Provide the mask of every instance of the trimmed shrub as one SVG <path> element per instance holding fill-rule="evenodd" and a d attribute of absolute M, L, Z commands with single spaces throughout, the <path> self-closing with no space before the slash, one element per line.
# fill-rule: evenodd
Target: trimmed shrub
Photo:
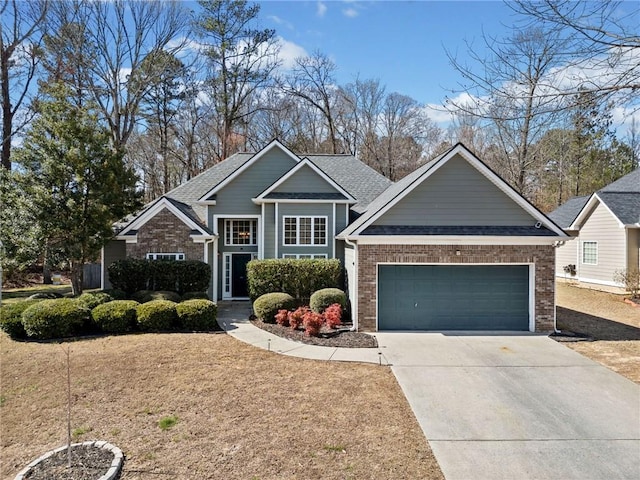
<path fill-rule="evenodd" d="M 147 289 L 161 291 L 176 291 L 181 294 L 188 292 L 208 290 L 211 276 L 211 267 L 204 262 L 192 260 L 185 261 L 167 260 L 150 260 L 124 259 L 112 263 L 108 268 L 109 278 L 114 288 L 123 290 L 129 295 L 135 292 Z"/>
<path fill-rule="evenodd" d="M 288 319 L 290 327 L 294 330 L 296 330 L 302 326 L 304 317 L 310 310 L 308 306 L 301 306 L 294 311 L 290 313 Z"/>
<path fill-rule="evenodd" d="M 104 303 L 97 306 L 91 311 L 91 316 L 96 325 L 105 332 L 112 333 L 119 333 L 131 331 L 136 326 L 136 309 L 139 303 L 132 300 L 115 300 L 110 302 Z"/>
<path fill-rule="evenodd" d="M 219 329 L 216 319 L 217 317 L 217 306 L 213 301 L 202 299 L 191 299 L 178 304 L 176 308 L 179 324 L 183 329 L 197 331 L 207 331 Z"/>
<path fill-rule="evenodd" d="M 335 329 L 341 325 L 342 312 L 343 310 L 341 304 L 335 303 L 325 308 L 323 315 L 324 315 L 325 322 L 328 328 Z"/>
<path fill-rule="evenodd" d="M 26 332 L 29 337 L 40 339 L 48 339 L 64 337 L 80 333 L 84 324 L 90 317 L 90 311 L 73 299 L 62 298 L 62 299 L 45 300 L 32 305 L 25 310 L 22 315 L 22 322 Z"/>
<path fill-rule="evenodd" d="M 341 266 L 338 259 L 268 259 L 264 260 L 252 260 L 247 265 L 249 293 L 252 301 L 265 294 L 276 292 L 284 292 L 288 293 L 298 300 L 298 303 L 308 303 L 312 293 L 323 288 L 339 287 L 341 278 Z"/>
<path fill-rule="evenodd" d="M 105 303 L 110 302 L 115 299 L 110 295 L 106 293 L 102 292 L 85 292 L 80 295 L 76 300 L 79 304 L 91 310 L 99 305 Z"/>
<path fill-rule="evenodd" d="M 256 316 L 266 323 L 275 323 L 275 316 L 281 309 L 289 310 L 295 307 L 295 300 L 290 294 L 279 292 L 274 292 L 263 295 L 256 299 L 253 304 L 253 308 Z"/>
<path fill-rule="evenodd" d="M 184 301 L 194 299 L 200 299 L 209 300 L 209 295 L 205 292 L 188 292 L 182 295 L 182 301 Z"/>
<path fill-rule="evenodd" d="M 127 298 L 127 294 L 123 290 L 115 289 L 105 289 L 100 292 L 105 293 L 109 295 L 115 300 L 126 300 Z"/>
<path fill-rule="evenodd" d="M 205 292 L 209 287 L 212 273 L 210 265 L 200 261 L 188 260 L 186 261 L 176 261 L 176 278 L 177 284 L 176 289 L 178 293 L 183 294 L 187 292 Z"/>
<path fill-rule="evenodd" d="M 22 313 L 31 306 L 41 301 L 42 300 L 25 300 L 13 304 L 3 305 L 0 309 L 0 329 L 7 333 L 12 339 L 25 339 L 27 336 L 22 321 Z"/>
<path fill-rule="evenodd" d="M 138 291 L 144 290 L 148 288 L 150 274 L 149 269 L 149 261 L 129 258 L 116 261 L 107 267 L 110 281 L 114 289 L 122 290 L 130 295 Z"/>
<path fill-rule="evenodd" d="M 130 295 L 130 298 L 135 301 L 139 303 L 145 303 L 152 300 L 151 296 L 154 292 L 151 290 L 140 290 Z"/>
<path fill-rule="evenodd" d="M 172 329 L 177 323 L 176 303 L 166 300 L 153 300 L 136 307 L 137 324 L 142 331 L 164 331 Z"/>
<path fill-rule="evenodd" d="M 336 288 L 327 288 L 316 291 L 312 294 L 310 300 L 310 306 L 311 310 L 317 313 L 323 313 L 327 307 L 333 304 L 339 304 L 343 309 L 346 308 L 347 302 L 347 298 L 345 292 Z"/>
<path fill-rule="evenodd" d="M 285 326 L 289 326 L 289 311 L 284 309 L 283 309 L 278 311 L 278 312 L 275 316 L 275 320 L 278 325 Z"/>
<path fill-rule="evenodd" d="M 323 316 L 320 314 L 312 311 L 308 311 L 304 314 L 303 321 L 303 325 L 305 329 L 305 335 L 310 336 L 318 336 L 324 320 Z"/>

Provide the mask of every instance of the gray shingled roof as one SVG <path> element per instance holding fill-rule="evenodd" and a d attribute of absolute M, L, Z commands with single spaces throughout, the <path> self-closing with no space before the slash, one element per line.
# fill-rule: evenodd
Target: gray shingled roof
<path fill-rule="evenodd" d="M 632 193 L 630 192 L 640 193 L 640 167 L 632 172 L 626 175 L 606 186 L 601 189 L 600 192 L 619 192 Z"/>
<path fill-rule="evenodd" d="M 640 224 L 640 192 L 634 192 L 630 193 L 622 192 L 615 192 L 601 191 L 597 195 L 622 223 L 626 225 Z"/>
<path fill-rule="evenodd" d="M 350 155 L 304 155 L 299 158 L 306 157 L 346 191 L 356 199 L 358 203 L 352 207 L 357 212 L 362 212 L 372 200 L 389 186 L 392 182 L 356 158 Z M 206 206 L 194 204 L 195 202 L 243 165 L 255 155 L 251 153 L 237 153 L 227 159 L 213 166 L 204 172 L 167 193 L 166 196 L 189 205 L 199 218 L 204 220 L 206 216 Z"/>
<path fill-rule="evenodd" d="M 590 197 L 588 196 L 573 197 L 567 201 L 555 210 L 547 215 L 548 217 L 563 229 L 567 229 L 573 222 L 587 202 Z"/>
<path fill-rule="evenodd" d="M 451 235 L 462 236 L 466 235 L 481 236 L 556 236 L 557 234 L 545 227 L 537 228 L 534 226 L 417 226 L 395 225 L 378 226 L 374 225 L 366 228 L 361 234 L 365 235 Z"/>
<path fill-rule="evenodd" d="M 599 190 L 596 194 L 600 199 L 624 225 L 631 225 L 640 223 L 640 168 L 639 168 L 615 181 Z M 592 196 L 583 196 L 570 199 L 548 215 L 553 221 L 563 228 L 568 228 L 579 214 Z"/>

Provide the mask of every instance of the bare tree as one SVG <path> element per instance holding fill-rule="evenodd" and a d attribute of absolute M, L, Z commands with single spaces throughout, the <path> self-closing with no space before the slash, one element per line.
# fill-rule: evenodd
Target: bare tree
<path fill-rule="evenodd" d="M 208 93 L 214 102 L 220 123 L 221 156 L 225 158 L 239 148 L 244 143 L 245 131 L 238 131 L 260 107 L 256 102 L 252 103 L 258 91 L 272 83 L 276 69 L 280 64 L 277 55 L 279 48 L 274 29 L 256 29 L 255 25 L 261 6 L 257 4 L 250 5 L 244 0 L 198 0 L 203 12 L 194 22 L 195 31 L 206 45 L 205 54 L 209 64 L 208 80 L 206 84 L 209 88 Z"/>
<path fill-rule="evenodd" d="M 561 61 L 560 53 L 562 48 L 561 39 L 545 31 L 535 28 L 516 33 L 510 38 L 500 41 L 487 37 L 483 38 L 489 53 L 485 58 L 471 49 L 472 66 L 465 64 L 448 54 L 453 65 L 469 84 L 463 86 L 464 100 L 447 99 L 447 108 L 483 119 L 494 130 L 493 142 L 499 146 L 502 153 L 499 168 L 501 174 L 521 193 L 526 194 L 529 181 L 529 172 L 533 170 L 536 159 L 531 150 L 533 145 L 553 123 L 553 115 L 557 108 L 557 98 L 546 96 L 549 86 L 549 77 Z"/>
<path fill-rule="evenodd" d="M 0 94 L 2 105 L 2 126 L 1 167 L 11 171 L 11 142 L 13 138 L 29 121 L 29 115 L 24 115 L 20 121 L 16 121 L 18 114 L 29 100 L 33 89 L 32 87 L 40 57 L 40 48 L 43 32 L 43 25 L 48 5 L 47 0 L 36 0 L 27 2 L 15 0 L 1 0 L 0 7 Z"/>
<path fill-rule="evenodd" d="M 324 120 L 331 153 L 342 153 L 336 125 L 336 108 L 338 88 L 335 81 L 334 74 L 337 68 L 334 62 L 326 55 L 316 50 L 311 56 L 297 58 L 291 74 L 282 84 L 283 91 L 302 100 L 320 113 Z"/>
<path fill-rule="evenodd" d="M 580 2 L 565 0 L 516 0 L 506 4 L 521 16 L 528 25 L 540 29 L 552 37 L 561 39 L 562 55 L 565 63 L 555 76 L 563 81 L 550 83 L 544 94 L 549 97 L 566 96 L 575 96 L 581 92 L 591 93 L 598 102 L 606 102 L 611 97 L 615 98 L 617 104 L 630 106 L 633 112 L 640 109 L 639 93 L 640 87 L 640 69 L 638 65 L 638 56 L 640 49 L 640 37 L 638 29 L 640 22 L 640 4 L 636 2 L 603 1 L 593 2 Z"/>

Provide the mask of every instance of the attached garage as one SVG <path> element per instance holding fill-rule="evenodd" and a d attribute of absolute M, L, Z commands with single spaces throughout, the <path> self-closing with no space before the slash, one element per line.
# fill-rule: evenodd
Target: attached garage
<path fill-rule="evenodd" d="M 531 290 L 530 265 L 451 265 L 379 264 L 378 269 L 378 316 L 378 330 L 493 330 L 526 331 L 530 329 Z"/>

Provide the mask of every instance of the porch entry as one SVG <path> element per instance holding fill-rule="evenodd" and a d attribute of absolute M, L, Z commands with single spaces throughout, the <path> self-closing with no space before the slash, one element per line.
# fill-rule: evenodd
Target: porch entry
<path fill-rule="evenodd" d="M 224 282 L 223 299 L 242 298 L 248 298 L 247 263 L 253 259 L 258 257 L 256 253 L 224 253 Z"/>

